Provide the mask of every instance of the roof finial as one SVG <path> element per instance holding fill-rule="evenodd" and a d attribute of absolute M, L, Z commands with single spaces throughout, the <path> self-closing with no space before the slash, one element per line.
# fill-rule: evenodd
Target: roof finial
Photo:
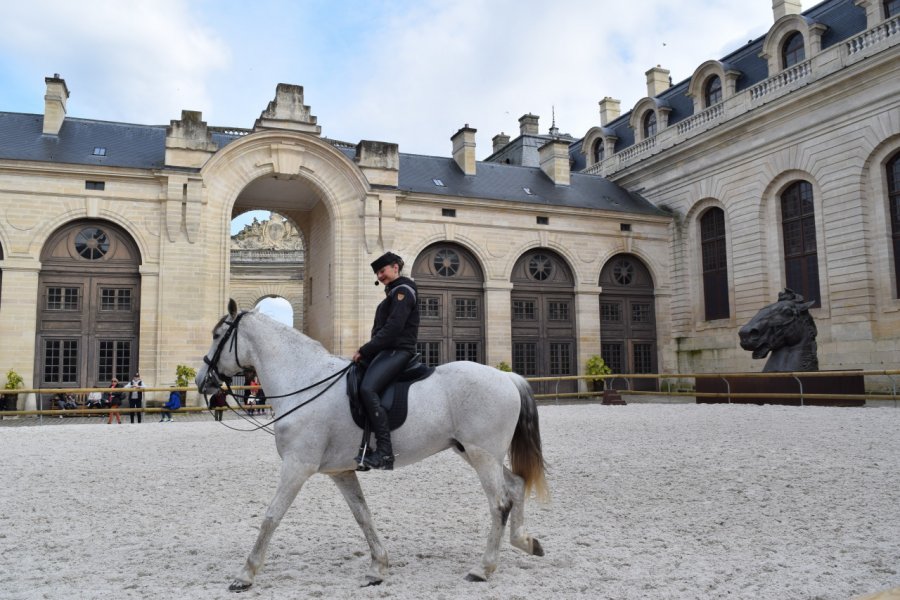
<path fill-rule="evenodd" d="M 559 130 L 556 126 L 555 119 L 555 105 L 552 105 L 552 123 L 549 132 L 553 137 L 558 137 Z"/>

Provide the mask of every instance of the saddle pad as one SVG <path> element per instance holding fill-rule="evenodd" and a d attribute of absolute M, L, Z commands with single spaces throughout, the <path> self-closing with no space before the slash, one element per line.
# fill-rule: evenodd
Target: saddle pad
<path fill-rule="evenodd" d="M 381 403 L 387 412 L 389 427 L 392 432 L 404 424 L 408 414 L 408 392 L 411 385 L 428 377 L 434 372 L 434 368 L 421 365 L 416 371 L 417 377 L 404 381 L 396 381 L 388 386 L 381 396 Z M 349 385 L 351 381 L 355 381 L 356 374 L 353 368 L 347 375 L 348 381 L 348 395 L 351 415 L 355 423 L 360 429 L 364 429 L 367 418 L 364 410 L 355 393 L 356 385 Z"/>

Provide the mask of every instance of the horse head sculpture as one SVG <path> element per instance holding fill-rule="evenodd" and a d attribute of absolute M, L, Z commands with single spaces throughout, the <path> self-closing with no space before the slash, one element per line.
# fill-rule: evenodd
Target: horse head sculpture
<path fill-rule="evenodd" d="M 817 329 L 808 309 L 815 304 L 815 301 L 804 302 L 803 296 L 785 287 L 783 292 L 779 293 L 777 302 L 764 307 L 744 326 L 739 330 L 740 344 L 743 349 L 751 351 L 753 359 L 759 359 L 771 355 L 763 369 L 764 372 L 801 372 L 818 370 L 817 347 L 816 341 Z"/>

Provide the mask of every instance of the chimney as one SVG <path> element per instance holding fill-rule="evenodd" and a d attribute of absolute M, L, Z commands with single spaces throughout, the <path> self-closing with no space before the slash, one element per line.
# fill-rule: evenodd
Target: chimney
<path fill-rule="evenodd" d="M 605 126 L 612 121 L 618 118 L 621 113 L 621 101 L 608 96 L 599 101 L 600 113 L 600 120 L 601 126 Z"/>
<path fill-rule="evenodd" d="M 772 5 L 775 22 L 787 15 L 801 14 L 802 10 L 800 0 L 773 0 Z"/>
<path fill-rule="evenodd" d="M 508 144 L 510 140 L 510 136 L 506 135 L 505 133 L 501 132 L 500 134 L 496 135 L 492 138 L 492 152 L 496 153 Z"/>
<path fill-rule="evenodd" d="M 58 74 L 54 74 L 54 76 L 45 78 L 46 87 L 45 102 L 45 110 L 43 124 L 43 134 L 48 135 L 58 135 L 66 115 L 66 104 L 69 94 L 65 81 Z"/>
<path fill-rule="evenodd" d="M 539 116 L 528 113 L 519 118 L 520 128 L 520 135 L 539 135 Z"/>
<path fill-rule="evenodd" d="M 451 137 L 453 158 L 465 175 L 476 175 L 475 134 L 477 130 L 466 125 L 460 129 Z"/>
<path fill-rule="evenodd" d="M 558 139 L 554 139 L 541 146 L 538 150 L 540 166 L 541 170 L 557 185 L 562 185 L 569 186 L 570 180 L 569 143 Z"/>
<path fill-rule="evenodd" d="M 670 87 L 670 71 L 657 65 L 646 72 L 647 90 L 648 97 L 656 97 Z"/>

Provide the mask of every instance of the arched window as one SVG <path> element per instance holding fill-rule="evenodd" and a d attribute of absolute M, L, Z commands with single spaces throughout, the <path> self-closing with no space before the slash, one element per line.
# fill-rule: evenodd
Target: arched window
<path fill-rule="evenodd" d="M 601 162 L 604 158 L 604 139 L 599 139 L 594 142 L 592 150 L 593 161 L 595 164 Z"/>
<path fill-rule="evenodd" d="M 722 87 L 721 80 L 716 74 L 707 79 L 704 89 L 704 99 L 706 108 L 710 107 L 718 103 L 722 100 Z"/>
<path fill-rule="evenodd" d="M 803 296 L 807 300 L 815 301 L 814 307 L 821 306 L 818 270 L 815 218 L 812 184 L 805 181 L 798 181 L 788 187 L 781 195 L 782 228 L 783 234 L 786 286 Z"/>
<path fill-rule="evenodd" d="M 643 138 L 646 139 L 653 137 L 657 132 L 657 120 L 655 112 L 652 110 L 648 110 L 644 116 L 643 121 Z"/>
<path fill-rule="evenodd" d="M 798 32 L 794 32 L 785 39 L 782 48 L 782 68 L 788 68 L 797 64 L 805 60 L 804 40 L 802 34 Z"/>
<path fill-rule="evenodd" d="M 887 19 L 891 18 L 895 16 L 900 15 L 900 0 L 883 0 L 883 4 L 884 18 Z"/>
<path fill-rule="evenodd" d="M 700 218 L 701 246 L 703 281 L 703 290 L 706 320 L 722 319 L 730 317 L 725 222 L 724 213 L 722 209 L 714 207 L 705 211 Z"/>
<path fill-rule="evenodd" d="M 888 161 L 887 166 L 888 199 L 890 207 L 891 217 L 891 230 L 893 245 L 893 251 L 895 271 L 895 276 L 897 288 L 897 296 L 900 297 L 900 152 L 898 152 Z"/>

